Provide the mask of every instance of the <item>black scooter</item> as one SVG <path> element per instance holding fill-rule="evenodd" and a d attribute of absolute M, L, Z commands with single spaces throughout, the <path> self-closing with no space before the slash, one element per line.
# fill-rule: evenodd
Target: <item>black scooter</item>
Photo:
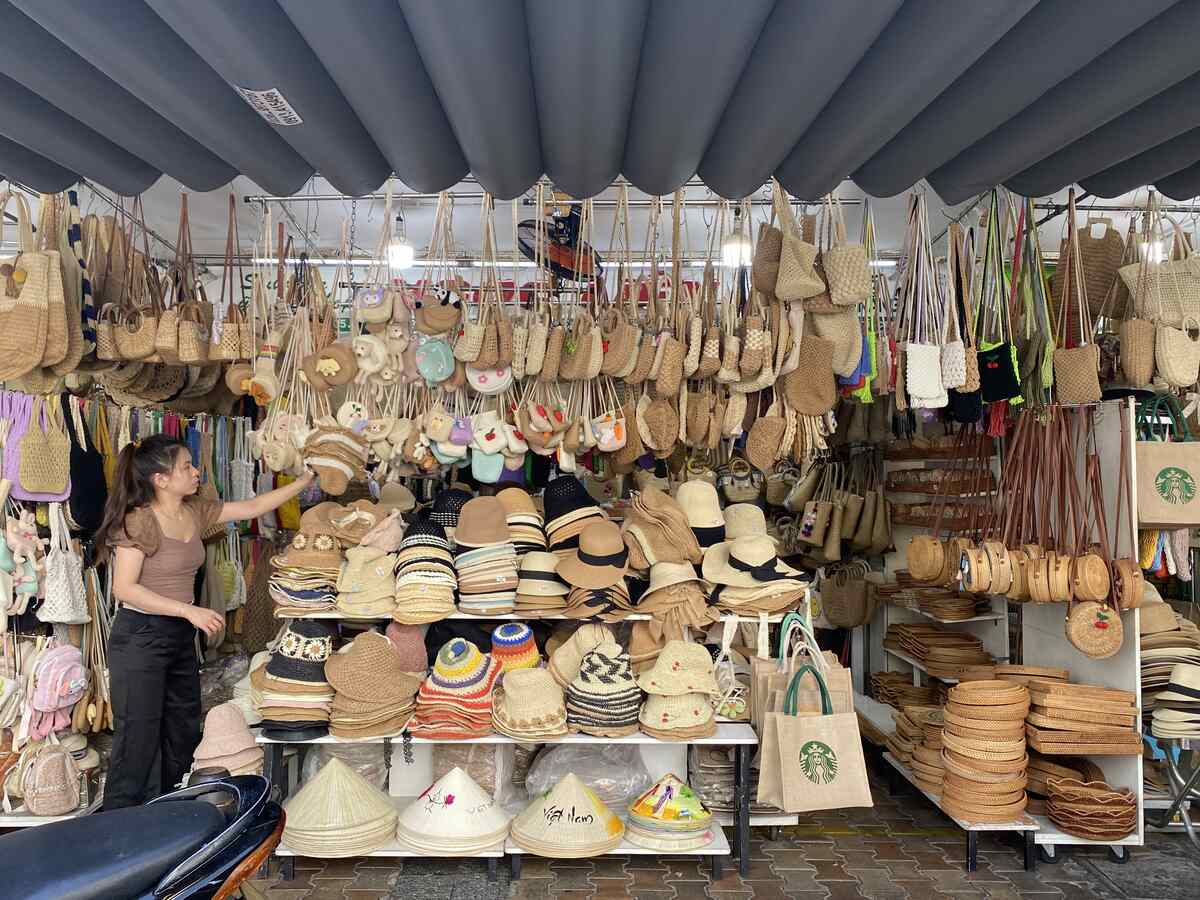
<path fill-rule="evenodd" d="M 234 776 L 177 790 L 141 806 L 96 814 L 22 830 L 0 837 L 0 897 L 4 900 L 220 900 L 242 896 L 241 889 L 278 845 L 286 819 L 282 808 L 270 798 L 270 783 L 262 776 Z"/>

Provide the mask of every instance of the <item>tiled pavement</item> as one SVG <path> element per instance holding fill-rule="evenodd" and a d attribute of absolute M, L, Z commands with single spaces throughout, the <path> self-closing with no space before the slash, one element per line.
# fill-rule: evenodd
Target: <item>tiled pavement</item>
<path fill-rule="evenodd" d="M 279 874 L 256 884 L 273 900 L 491 900 L 495 898 L 547 898 L 551 900 L 604 900 L 631 897 L 643 900 L 744 900 L 876 898 L 976 898 L 989 900 L 1028 897 L 1044 900 L 1096 898 L 1103 900 L 1192 900 L 1200 896 L 1200 857 L 1182 836 L 1149 833 L 1147 847 L 1134 849 L 1127 865 L 1112 863 L 1105 849 L 1061 848 L 1057 865 L 1039 863 L 1036 873 L 1024 872 L 1020 843 L 1014 837 L 991 834 L 980 835 L 977 872 L 964 871 L 965 836 L 924 798 L 909 792 L 890 797 L 883 782 L 874 784 L 875 808 L 816 814 L 770 841 L 767 830 L 756 831 L 752 839 L 750 873 L 743 879 L 729 863 L 720 882 L 711 882 L 705 860 L 689 857 L 607 857 L 596 860 L 548 860 L 525 856 L 521 880 L 510 883 L 505 859 L 497 881 L 489 885 L 483 860 L 296 860 L 294 881 L 282 881 Z"/>

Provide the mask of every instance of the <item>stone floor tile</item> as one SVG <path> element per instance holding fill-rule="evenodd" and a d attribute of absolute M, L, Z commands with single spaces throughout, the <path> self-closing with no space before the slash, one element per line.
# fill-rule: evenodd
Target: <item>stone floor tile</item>
<path fill-rule="evenodd" d="M 625 878 L 596 878 L 591 880 L 594 900 L 622 900 L 631 896 L 629 890 L 633 879 Z"/>
<path fill-rule="evenodd" d="M 809 859 L 807 848 L 803 847 L 772 849 L 767 851 L 770 857 L 771 868 L 778 872 L 784 870 L 800 869 L 813 870 L 813 866 Z"/>
<path fill-rule="evenodd" d="M 926 872 L 922 871 L 916 862 L 912 860 L 877 859 L 878 864 L 882 866 L 888 873 L 889 880 L 896 882 L 929 881 L 931 877 Z"/>
<path fill-rule="evenodd" d="M 815 876 L 816 880 L 823 883 L 841 881 L 854 881 L 854 877 L 845 871 L 844 865 L 841 861 L 817 860 L 813 862 L 816 871 Z"/>
<path fill-rule="evenodd" d="M 319 873 L 315 874 L 313 878 L 337 878 L 352 877 L 359 861 L 355 858 L 326 860 Z"/>
<path fill-rule="evenodd" d="M 361 891 L 378 890 L 389 891 L 396 885 L 400 878 L 400 872 L 396 870 L 391 870 L 380 868 L 360 868 L 355 870 L 354 878 L 346 891 Z"/>
<path fill-rule="evenodd" d="M 709 896 L 708 890 L 709 886 L 707 882 L 676 882 L 671 885 L 674 891 L 674 895 L 661 895 L 665 897 L 671 897 L 671 900 L 708 900 Z"/>
<path fill-rule="evenodd" d="M 283 890 L 312 890 L 313 886 L 311 879 L 313 874 L 313 870 L 305 871 L 297 869 L 292 879 L 284 880 L 282 871 L 275 871 L 267 882 L 272 889 Z"/>
<path fill-rule="evenodd" d="M 911 860 L 911 856 L 904 850 L 899 840 L 891 839 L 879 839 L 868 837 L 865 840 L 864 846 L 868 847 L 874 852 L 876 861 L 893 860 Z"/>
<path fill-rule="evenodd" d="M 389 891 L 385 890 L 359 890 L 347 888 L 343 893 L 344 900 L 384 900 L 388 897 Z"/>
<path fill-rule="evenodd" d="M 746 880 L 745 884 L 752 889 L 755 900 L 789 900 L 789 893 L 785 891 L 781 881 L 777 879 L 767 880 Z"/>
<path fill-rule="evenodd" d="M 552 894 L 564 894 L 574 891 L 591 891 L 592 887 L 588 877 L 592 874 L 592 868 L 560 868 L 552 866 L 554 876 L 549 889 Z"/>
<path fill-rule="evenodd" d="M 511 881 L 509 885 L 508 896 L 511 900 L 545 900 L 549 895 L 549 891 L 552 879 L 548 877 L 527 877 L 522 873 L 522 878 L 516 881 Z"/>
<path fill-rule="evenodd" d="M 668 874 L 665 866 L 660 869 L 651 870 L 645 869 L 633 869 L 627 870 L 631 876 L 631 891 L 664 891 L 669 893 L 671 889 L 664 878 Z"/>
<path fill-rule="evenodd" d="M 689 858 L 674 858 L 663 860 L 668 869 L 664 879 L 666 883 L 689 882 L 708 882 L 711 869 L 709 857 L 691 857 Z"/>
<path fill-rule="evenodd" d="M 847 882 L 831 882 L 824 885 L 828 891 L 828 900 L 864 900 L 864 896 L 859 889 L 859 884 L 855 881 Z"/>
<path fill-rule="evenodd" d="M 626 865 L 630 857 L 606 855 L 591 861 L 591 869 L 590 878 L 627 878 Z"/>
<path fill-rule="evenodd" d="M 866 868 L 876 865 L 876 857 L 873 851 L 869 850 L 837 850 L 838 854 L 842 859 L 843 864 L 847 871 L 858 868 Z"/>
<path fill-rule="evenodd" d="M 304 900 L 308 892 L 307 890 L 296 890 L 273 888 L 268 888 L 264 890 L 269 900 Z"/>
<path fill-rule="evenodd" d="M 353 880 L 349 878 L 321 878 L 313 880 L 314 888 L 304 895 L 305 900 L 344 900 L 344 890 Z"/>
<path fill-rule="evenodd" d="M 784 870 L 780 872 L 780 879 L 786 892 L 790 894 L 828 892 L 828 885 L 817 881 L 815 875 L 815 869 L 808 870 Z"/>

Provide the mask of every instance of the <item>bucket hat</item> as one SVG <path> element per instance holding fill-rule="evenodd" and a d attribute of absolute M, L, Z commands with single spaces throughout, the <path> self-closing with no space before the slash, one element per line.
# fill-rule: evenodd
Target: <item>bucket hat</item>
<path fill-rule="evenodd" d="M 525 668 L 506 673 L 501 687 L 497 689 L 493 704 L 492 715 L 493 727 L 499 732 L 519 740 L 529 740 L 561 736 L 567 733 L 567 715 L 562 689 L 545 668 Z"/>
<path fill-rule="evenodd" d="M 266 668 L 267 674 L 279 678 L 321 684 L 325 683 L 324 665 L 332 652 L 336 629 L 335 624 L 327 620 L 302 619 L 292 621 L 286 628 Z"/>
<path fill-rule="evenodd" d="M 548 482 L 543 493 L 544 519 L 547 531 L 551 531 L 566 521 L 565 516 L 587 510 L 589 515 L 602 515 L 601 511 L 580 480 L 572 475 L 562 475 Z"/>
<path fill-rule="evenodd" d="M 379 506 L 387 510 L 397 510 L 402 514 L 412 511 L 416 505 L 416 500 L 411 490 L 398 482 L 389 482 L 380 487 Z"/>
<path fill-rule="evenodd" d="M 581 662 L 578 672 L 566 689 L 567 722 L 569 730 L 598 736 L 615 737 L 634 733 L 638 727 L 638 717 L 642 702 L 642 693 L 633 675 L 629 655 L 613 642 L 605 642 L 588 651 Z"/>
<path fill-rule="evenodd" d="M 451 488 L 439 492 L 435 497 L 429 513 L 429 519 L 446 529 L 455 529 L 458 524 L 461 510 L 473 497 L 468 491 Z"/>
<path fill-rule="evenodd" d="M 194 753 L 197 758 L 208 759 L 231 756 L 256 747 L 255 740 L 239 707 L 230 702 L 225 702 L 211 708 L 205 718 L 203 736 Z"/>
<path fill-rule="evenodd" d="M 578 673 L 585 654 L 590 650 L 603 643 L 616 643 L 612 632 L 606 625 L 595 623 L 585 623 L 573 632 L 550 656 L 549 668 L 556 681 L 564 686 L 570 683 Z"/>
<path fill-rule="evenodd" d="M 575 587 L 594 589 L 611 587 L 624 579 L 628 565 L 628 554 L 618 526 L 607 520 L 598 520 L 588 524 L 580 534 L 579 547 L 558 562 L 557 572 L 564 581 Z"/>
<path fill-rule="evenodd" d="M 509 533 L 504 506 L 497 497 L 475 497 L 463 505 L 460 511 L 455 536 L 456 545 L 476 548 L 509 542 Z"/>
<path fill-rule="evenodd" d="M 616 848 L 624 837 L 624 824 L 574 773 L 568 773 L 549 791 L 535 800 L 513 820 L 511 834 L 513 841 L 528 852 L 553 858 L 581 858 L 602 854 Z M 572 811 L 572 815 L 563 815 L 568 810 Z"/>
<path fill-rule="evenodd" d="M 401 672 L 419 673 L 423 678 L 428 669 L 428 657 L 421 629 L 415 625 L 409 625 L 393 622 L 386 627 L 385 636 L 399 660 Z"/>
<path fill-rule="evenodd" d="M 411 699 L 420 687 L 421 679 L 402 669 L 400 659 L 385 636 L 373 631 L 366 631 L 359 635 L 348 645 L 332 655 L 325 663 L 326 678 L 338 693 L 352 699 L 380 703 L 400 703 Z"/>
<path fill-rule="evenodd" d="M 713 660 L 708 651 L 703 645 L 684 640 L 673 640 L 668 642 L 659 653 L 652 667 L 638 677 L 638 685 L 649 694 L 668 696 L 698 693 L 716 696 L 720 694 L 715 677 Z"/>
<path fill-rule="evenodd" d="M 803 574 L 778 560 L 774 542 L 764 534 L 756 536 L 747 536 L 715 545 L 705 554 L 702 570 L 705 579 L 713 583 L 737 587 L 757 587 L 767 583 L 789 578 L 800 578 Z"/>
<path fill-rule="evenodd" d="M 496 497 L 504 508 L 506 517 L 517 516 L 535 517 L 538 524 L 542 523 L 542 517 L 533 499 L 525 490 L 515 487 L 510 487 L 497 492 Z"/>
<path fill-rule="evenodd" d="M 276 569 L 286 568 L 338 573 L 342 560 L 341 550 L 337 539 L 330 528 L 317 525 L 305 527 L 294 535 L 288 549 L 272 558 L 272 566 Z"/>
<path fill-rule="evenodd" d="M 492 631 L 492 655 L 501 663 L 501 671 L 506 674 L 512 670 L 537 667 L 541 661 L 531 628 L 523 623 L 511 622 L 499 625 Z"/>
<path fill-rule="evenodd" d="M 678 563 L 662 562 L 651 565 L 649 584 L 644 594 L 648 595 L 660 590 L 677 585 L 692 582 L 696 582 L 706 590 L 711 587 L 700 577 L 692 563 Z"/>
<path fill-rule="evenodd" d="M 715 731 L 715 718 L 712 703 L 707 695 L 699 693 L 689 693 L 672 696 L 649 694 L 639 714 L 639 721 L 646 734 L 667 739 L 711 736 Z"/>
<path fill-rule="evenodd" d="M 740 503 L 727 506 L 723 512 L 726 534 L 725 541 L 732 541 L 742 537 L 766 534 L 766 521 L 764 512 L 758 505 L 747 503 Z"/>
<path fill-rule="evenodd" d="M 679 486 L 675 499 L 685 513 L 688 523 L 702 549 L 723 541 L 726 537 L 726 522 L 721 510 L 719 497 L 714 486 L 705 481 L 691 480 Z"/>

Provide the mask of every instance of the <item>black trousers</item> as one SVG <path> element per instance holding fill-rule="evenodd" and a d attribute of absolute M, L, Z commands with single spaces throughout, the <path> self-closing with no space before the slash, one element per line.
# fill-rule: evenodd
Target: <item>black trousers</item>
<path fill-rule="evenodd" d="M 193 754 L 201 736 L 201 705 L 199 665 L 194 643 L 195 627 L 183 618 L 141 614 L 124 609 L 118 612 L 111 631 L 108 654 L 114 722 L 114 743 L 105 788 L 104 809 L 109 810 L 138 805 L 174 788 L 191 766 Z"/>

